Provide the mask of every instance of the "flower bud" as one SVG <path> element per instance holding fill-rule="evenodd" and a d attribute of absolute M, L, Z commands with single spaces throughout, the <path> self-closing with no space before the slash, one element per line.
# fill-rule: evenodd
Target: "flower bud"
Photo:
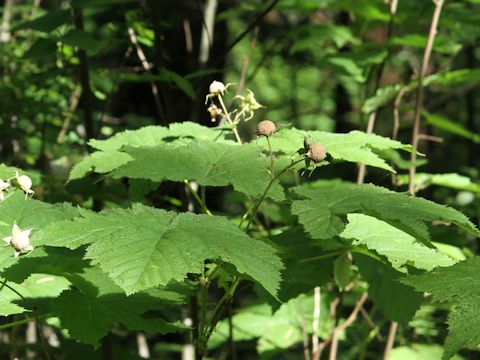
<path fill-rule="evenodd" d="M 32 180 L 26 175 L 20 175 L 20 177 L 17 171 L 15 176 L 19 187 L 27 194 L 25 195 L 33 195 L 34 192 L 31 190 L 32 184 Z"/>
<path fill-rule="evenodd" d="M 221 82 L 217 81 L 213 81 L 210 85 L 209 87 L 209 91 L 211 95 L 215 95 L 222 94 L 226 91 L 226 86 Z"/>

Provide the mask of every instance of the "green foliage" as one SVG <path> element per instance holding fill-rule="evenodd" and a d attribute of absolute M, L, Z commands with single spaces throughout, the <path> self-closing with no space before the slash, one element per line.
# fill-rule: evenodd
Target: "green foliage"
<path fill-rule="evenodd" d="M 480 267 L 480 257 L 475 257 L 446 268 L 440 268 L 418 276 L 402 279 L 403 283 L 413 286 L 417 290 L 430 293 L 433 302 L 441 302 L 452 301 L 458 304 L 450 314 L 448 319 L 449 329 L 449 333 L 445 341 L 445 349 L 442 359 L 449 359 L 458 351 L 463 348 L 468 347 L 476 348 L 480 342 L 480 328 L 478 304 L 480 299 L 478 272 Z"/>
<path fill-rule="evenodd" d="M 401 323 L 406 323 L 411 320 L 413 316 L 420 306 L 422 299 L 422 295 L 400 282 L 403 274 L 387 265 L 370 257 L 360 254 L 354 254 L 354 260 L 358 267 L 361 275 L 369 284 L 368 292 L 369 296 L 381 310 L 387 319 Z"/>
<path fill-rule="evenodd" d="M 272 150 L 278 152 L 285 154 L 290 155 L 296 152 L 302 147 L 305 136 L 309 137 L 313 140 L 322 144 L 325 148 L 328 154 L 335 160 L 340 160 L 352 162 L 361 162 L 369 166 L 376 167 L 390 171 L 394 171 L 375 151 L 391 149 L 398 149 L 411 151 L 411 147 L 390 139 L 373 134 L 367 134 L 363 132 L 353 131 L 347 134 L 339 134 L 315 131 L 308 132 L 296 129 L 284 129 L 275 134 L 271 139 Z M 262 139 L 258 142 L 266 148 L 266 141 Z"/>
<path fill-rule="evenodd" d="M 273 358 L 280 353 L 282 349 L 287 349 L 297 344 L 301 343 L 304 335 L 302 331 L 310 335 L 312 332 L 312 325 L 314 306 L 314 295 L 310 292 L 301 295 L 285 303 L 277 310 L 272 314 L 271 308 L 266 304 L 258 304 L 247 307 L 237 314 L 232 319 L 234 326 L 233 330 L 238 341 L 257 340 L 257 350 L 264 359 Z M 328 295 L 321 296 L 319 325 L 317 332 L 320 338 L 324 339 L 328 337 L 333 327 L 333 322 L 328 313 Z M 210 347 L 215 348 L 228 341 L 229 332 L 228 323 L 222 322 L 218 327 L 211 339 Z"/>
<path fill-rule="evenodd" d="M 233 185 L 234 189 L 254 197 L 260 196 L 272 178 L 267 169 L 270 165 L 269 159 L 262 155 L 261 150 L 253 144 L 240 146 L 227 144 L 219 144 L 211 142 L 193 142 L 186 146 L 176 147 L 160 146 L 148 148 L 125 148 L 126 153 L 133 159 L 112 173 L 112 177 L 124 177 L 136 179 L 147 179 L 158 182 L 165 180 L 179 181 L 192 180 L 203 186 L 222 186 Z M 277 200 L 283 198 L 283 191 L 279 185 L 275 184 L 269 192 L 269 196 Z"/>
<path fill-rule="evenodd" d="M 6 316 L 15 314 L 19 314 L 24 312 L 27 311 L 26 309 L 13 303 L 7 302 L 0 298 L 0 316 Z"/>
<path fill-rule="evenodd" d="M 0 346 L 0 358 L 104 359 L 175 358 L 194 348 L 195 358 L 282 359 L 376 359 L 389 350 L 386 341 L 390 321 L 400 322 L 389 357 L 393 359 L 434 359 L 451 357 L 477 359 L 480 341 L 477 244 L 479 208 L 478 104 L 480 17 L 480 0 L 434 2 L 430 1 L 400 1 L 394 15 L 394 1 L 362 0 L 302 0 L 221 2 L 210 20 L 208 2 L 198 8 L 187 2 L 115 0 L 5 1 L 1 8 L 0 56 L 0 159 L 0 241 L 0 328 L 9 339 Z M 29 343 L 23 334 L 33 320 L 48 342 Z M 254 131 L 259 121 L 271 119 L 277 128 L 267 139 Z M 328 157 L 314 164 L 310 145 L 322 143 Z M 401 192 L 410 180 L 425 199 Z M 417 110 L 420 114 L 418 141 L 412 119 Z M 438 30 L 429 32 L 433 14 L 439 15 Z M 424 58 L 426 43 L 433 46 L 427 63 Z M 357 171 L 359 163 L 367 165 L 364 179 Z M 149 355 L 141 354 L 143 340 L 147 340 Z M 354 178 L 375 184 L 352 185 Z M 414 178 L 405 174 L 414 166 L 418 171 Z"/>
<path fill-rule="evenodd" d="M 128 329 L 164 333 L 178 331 L 181 326 L 171 324 L 161 319 L 142 318 L 142 314 L 150 310 L 158 309 L 166 304 L 164 298 L 147 293 L 140 293 L 127 297 L 120 288 L 114 285 L 99 269 L 94 267 L 82 274 L 70 276 L 71 281 L 79 288 L 64 291 L 53 301 L 53 311 L 59 317 L 62 324 L 69 332 L 71 337 L 85 343 L 94 345 L 107 334 L 115 322 L 122 322 Z"/>
<path fill-rule="evenodd" d="M 46 228 L 35 237 L 36 244 L 68 247 L 72 250 L 88 243 L 86 257 L 92 260 L 92 264 L 97 264 L 128 294 L 160 285 L 165 285 L 174 280 L 183 281 L 188 273 L 202 274 L 204 260 L 220 260 L 233 264 L 239 273 L 252 277 L 274 296 L 276 296 L 280 281 L 281 262 L 272 246 L 249 237 L 224 218 L 204 215 L 178 214 L 135 204 L 131 210 L 113 210 L 98 214 L 84 212 L 82 216 L 71 221 L 57 222 Z"/>
<path fill-rule="evenodd" d="M 430 270 L 438 266 L 449 266 L 455 263 L 451 258 L 439 252 L 416 241 L 414 237 L 383 221 L 377 219 L 373 217 L 361 214 L 347 214 L 348 223 L 344 230 L 339 236 L 349 239 L 355 239 L 354 245 L 365 245 L 369 250 L 374 250 L 379 254 L 385 256 L 395 269 L 401 271 L 405 271 L 404 267 L 408 264 L 419 269 Z"/>
<path fill-rule="evenodd" d="M 384 221 L 396 227 L 428 245 L 430 237 L 427 224 L 436 220 L 452 223 L 477 236 L 480 234 L 474 224 L 470 222 L 466 216 L 455 210 L 418 197 L 414 197 L 369 184 L 365 185 L 336 184 L 330 187 L 317 189 L 306 186 L 297 187 L 292 190 L 300 196 L 307 199 L 293 201 L 292 212 L 298 216 L 306 231 L 315 239 L 327 239 L 339 234 L 344 230 L 348 213 L 358 212 L 363 213 Z"/>

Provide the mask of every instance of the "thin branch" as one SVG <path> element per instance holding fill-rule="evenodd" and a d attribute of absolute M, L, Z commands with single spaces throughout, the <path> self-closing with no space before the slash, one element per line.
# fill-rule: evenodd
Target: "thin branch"
<path fill-rule="evenodd" d="M 145 71 L 150 71 L 154 66 L 150 63 L 149 63 L 138 41 L 137 37 L 133 28 L 129 27 L 128 32 L 130 41 L 135 48 L 138 57 Z M 166 120 L 166 115 L 160 100 L 159 90 L 157 85 L 155 81 L 151 81 L 150 84 L 152 93 L 159 117 Z"/>
<path fill-rule="evenodd" d="M 426 75 L 431 53 L 432 53 L 433 45 L 437 31 L 438 24 L 444 0 L 433 0 L 435 7 L 428 36 L 426 45 L 423 56 L 423 59 L 419 75 L 419 80 L 417 90 L 414 117 L 414 124 L 412 132 L 412 145 L 414 150 L 411 154 L 411 162 L 414 163 L 417 159 L 417 152 L 419 139 L 420 123 L 420 116 L 423 105 L 424 91 L 423 82 Z M 409 190 L 410 194 L 415 195 L 415 183 L 416 167 L 412 166 L 409 170 Z"/>
<path fill-rule="evenodd" d="M 245 82 L 248 65 L 253 52 L 256 46 L 259 29 L 257 26 L 254 31 L 254 32 L 248 52 L 243 61 L 241 71 L 239 84 L 237 88 L 236 95 L 240 95 L 243 90 Z"/>
<path fill-rule="evenodd" d="M 183 24 L 184 31 L 185 35 L 185 44 L 187 52 L 187 53 L 191 54 L 193 51 L 193 44 L 191 28 L 190 23 L 188 19 L 184 19 Z"/>
<path fill-rule="evenodd" d="M 206 64 L 209 58 L 210 50 L 213 44 L 214 28 L 214 23 L 216 11 L 218 3 L 217 0 L 207 0 L 204 6 L 203 20 L 203 24 L 201 38 L 200 43 L 199 58 L 199 62 L 201 66 Z"/>
<path fill-rule="evenodd" d="M 398 0 L 392 0 L 390 6 L 390 18 L 386 36 L 383 44 L 387 44 L 393 32 L 393 29 L 396 12 L 397 10 Z M 373 94 L 375 94 L 379 88 L 388 56 L 388 53 L 381 63 L 377 72 Z M 369 134 L 373 133 L 374 128 L 377 114 L 377 109 L 369 115 L 366 132 Z M 366 171 L 366 166 L 364 163 L 360 163 L 358 169 L 357 180 L 357 184 L 363 184 L 365 179 Z"/>
<path fill-rule="evenodd" d="M 341 324 L 336 327 L 333 332 L 331 339 L 331 345 L 330 349 L 329 360 L 336 360 L 338 347 L 338 337 L 341 331 L 345 330 L 347 328 L 355 321 L 360 310 L 367 299 L 369 295 L 365 292 L 357 302 L 352 312 L 348 318 Z"/>
<path fill-rule="evenodd" d="M 319 339 L 318 335 L 318 331 L 321 307 L 321 298 L 320 287 L 318 286 L 314 288 L 314 308 L 312 326 L 312 360 L 318 360 L 320 356 Z"/>
<path fill-rule="evenodd" d="M 254 21 L 248 25 L 248 27 L 239 35 L 233 40 L 231 44 L 227 46 L 227 48 L 224 53 L 223 56 L 220 56 L 218 61 L 215 64 L 214 68 L 218 66 L 219 63 L 224 60 L 225 57 L 235 46 L 237 44 L 250 32 L 256 27 L 257 27 L 267 14 L 276 6 L 279 1 L 280 0 L 273 0 L 269 6 L 261 13 L 260 13 Z"/>
<path fill-rule="evenodd" d="M 68 114 L 66 115 L 60 131 L 57 137 L 57 143 L 62 143 L 70 125 L 71 120 L 77 108 L 79 101 L 81 93 L 80 89 L 75 89 L 72 93 L 70 99 L 70 105 L 68 110 Z"/>
<path fill-rule="evenodd" d="M 15 0 L 6 0 L 3 6 L 3 11 L 2 22 L 0 26 L 0 43 L 5 43 L 9 41 L 11 37 L 10 28 L 10 22 L 12 15 L 12 9 L 14 6 Z"/>
<path fill-rule="evenodd" d="M 394 344 L 395 338 L 397 331 L 398 327 L 398 323 L 396 322 L 391 322 L 386 346 L 385 347 L 383 359 L 388 360 L 392 349 Z"/>

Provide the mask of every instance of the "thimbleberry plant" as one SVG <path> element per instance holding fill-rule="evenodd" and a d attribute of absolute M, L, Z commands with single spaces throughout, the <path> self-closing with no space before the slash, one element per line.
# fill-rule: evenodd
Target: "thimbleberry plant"
<path fill-rule="evenodd" d="M 258 340 L 258 352 L 265 355 L 285 348 L 316 353 L 319 340 L 324 348 L 350 326 L 360 311 L 369 319 L 368 308 L 380 312 L 382 320 L 407 326 L 422 305 L 426 292 L 435 301 L 455 301 L 459 305 L 450 314 L 445 359 L 462 348 L 479 344 L 478 291 L 468 285 L 476 281 L 480 265 L 477 257 L 463 261 L 446 250 L 439 234 L 455 229 L 476 238 L 480 232 L 467 217 L 455 209 L 384 187 L 325 178 L 325 168 L 344 163 L 362 163 L 386 174 L 396 171 L 383 155 L 416 151 L 410 146 L 388 138 L 356 131 L 342 134 L 297 129 L 281 123 L 281 119 L 256 121 L 255 112 L 262 107 L 251 90 L 235 96 L 229 94 L 235 85 L 214 81 L 205 100 L 214 128 L 186 122 L 122 132 L 103 140 L 90 140 L 92 152 L 71 169 L 69 181 L 97 182 L 101 178 L 105 201 L 114 186 L 126 187 L 132 196 L 131 201 L 112 202 L 101 211 L 65 204 L 49 204 L 36 198 L 31 178 L 20 170 L 2 165 L 0 173 L 0 230 L 7 246 L 0 251 L 0 268 L 4 277 L 0 313 L 13 321 L 0 324 L 0 328 L 16 327 L 20 321 L 45 321 L 58 332 L 59 336 L 97 347 L 111 333 L 121 336 L 128 330 L 153 334 L 184 333 L 199 359 L 214 355 L 231 340 Z M 352 318 L 342 323 L 329 313 L 349 293 L 353 302 Z M 225 204 L 210 195 L 215 188 L 222 188 Z M 177 190 L 166 202 L 164 183 Z M 467 330 L 472 334 L 467 342 L 460 339 Z M 248 131 L 252 121 L 256 130 Z"/>

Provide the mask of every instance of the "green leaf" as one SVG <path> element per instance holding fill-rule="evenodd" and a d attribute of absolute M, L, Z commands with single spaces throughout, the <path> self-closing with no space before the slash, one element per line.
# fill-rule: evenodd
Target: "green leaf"
<path fill-rule="evenodd" d="M 308 132 L 296 129 L 283 129 L 271 137 L 272 150 L 281 154 L 291 155 L 303 147 L 303 143 L 305 136 L 309 137 L 314 141 L 323 144 L 328 154 L 335 160 L 342 160 L 356 163 L 361 162 L 367 165 L 384 169 L 390 171 L 395 171 L 375 152 L 390 149 L 399 149 L 408 151 L 412 151 L 411 146 L 403 144 L 394 140 L 373 134 L 368 134 L 358 131 L 353 131 L 346 134 L 339 134 L 316 131 L 310 131 Z M 258 139 L 258 143 L 266 149 L 268 148 L 265 139 Z"/>
<path fill-rule="evenodd" d="M 232 318 L 233 330 L 236 341 L 243 341 L 247 340 L 258 339 L 257 350 L 260 354 L 276 351 L 289 348 L 296 344 L 301 343 L 303 338 L 302 327 L 308 335 L 312 333 L 312 324 L 314 308 L 314 297 L 312 291 L 307 294 L 302 294 L 284 304 L 272 315 L 270 307 L 266 304 L 252 305 L 243 309 Z M 328 338 L 333 328 L 333 322 L 329 315 L 329 297 L 325 294 L 321 294 L 320 315 L 318 333 L 320 338 Z M 229 340 L 229 332 L 228 321 L 224 321 L 218 326 L 209 343 L 209 347 L 214 348 Z"/>
<path fill-rule="evenodd" d="M 344 253 L 337 257 L 334 263 L 334 278 L 336 283 L 340 289 L 344 289 L 349 284 L 351 276 L 351 272 L 350 268 L 351 266 L 351 262 L 349 258 L 348 259 L 348 254 Z"/>
<path fill-rule="evenodd" d="M 390 354 L 389 360 L 406 360 L 404 359 L 413 360 L 436 360 L 440 359 L 442 355 L 443 349 L 440 345 L 434 344 L 424 344 L 414 343 L 410 345 L 401 346 L 393 348 Z M 462 360 L 465 358 L 458 356 L 454 356 L 453 359 L 456 360 Z"/>
<path fill-rule="evenodd" d="M 137 204 L 130 210 L 114 210 L 98 214 L 86 213 L 79 219 L 54 224 L 40 233 L 36 241 L 45 245 L 67 247 L 73 249 L 85 244 L 89 244 L 86 257 L 92 260 L 92 264 L 98 264 L 126 293 L 130 294 L 159 285 L 165 285 L 174 280 L 182 281 L 188 273 L 199 273 L 203 271 L 204 261 L 208 259 L 220 260 L 233 264 L 239 273 L 248 275 L 262 285 L 267 291 L 276 296 L 280 281 L 281 262 L 273 247 L 261 241 L 250 238 L 225 218 L 205 215 L 196 215 L 188 213 L 180 214 L 159 210 Z"/>
<path fill-rule="evenodd" d="M 73 29 L 59 39 L 59 40 L 66 44 L 76 47 L 86 51 L 94 51 L 98 48 L 99 44 L 97 40 L 90 34 L 84 31 L 76 29 Z"/>
<path fill-rule="evenodd" d="M 427 35 L 413 34 L 401 36 L 396 36 L 392 38 L 389 42 L 390 45 L 399 46 L 409 46 L 423 49 L 427 42 Z M 445 54 L 452 54 L 457 52 L 461 49 L 462 45 L 456 42 L 450 38 L 446 36 L 440 34 L 436 36 L 433 49 L 438 52 Z"/>
<path fill-rule="evenodd" d="M 78 214 L 77 209 L 67 204 L 50 204 L 33 199 L 26 199 L 24 194 L 21 190 L 16 190 L 9 194 L 4 201 L 0 203 L 0 239 L 10 236 L 14 222 L 22 229 L 32 229 L 31 236 L 50 223 L 72 218 Z M 13 257 L 13 249 L 9 246 L 2 246 L 0 249 L 0 270 L 12 265 L 19 260 Z M 34 248 L 38 245 L 32 239 L 31 243 Z"/>
<path fill-rule="evenodd" d="M 355 81 L 359 83 L 363 83 L 367 80 L 363 73 L 363 69 L 360 68 L 354 60 L 347 57 L 333 56 L 326 59 L 327 62 L 333 69 L 336 72 L 340 75 L 344 75 L 351 78 Z"/>
<path fill-rule="evenodd" d="M 128 297 L 119 290 L 115 291 L 115 286 L 109 285 L 109 280 L 97 269 L 89 269 L 86 274 L 86 279 L 92 280 L 88 277 L 96 276 L 89 288 L 84 285 L 79 289 L 72 289 L 64 291 L 53 303 L 53 313 L 59 317 L 63 327 L 67 329 L 71 337 L 84 343 L 96 345 L 100 339 L 108 333 L 114 323 L 118 322 L 123 323 L 131 330 L 141 330 L 163 334 L 181 329 L 178 325 L 168 323 L 160 318 L 145 319 L 141 315 L 150 310 L 158 309 L 162 305 L 158 298 L 149 295 L 145 293 L 138 294 Z"/>
<path fill-rule="evenodd" d="M 233 185 L 234 189 L 255 197 L 260 197 L 272 179 L 268 171 L 271 161 L 261 153 L 261 149 L 253 144 L 236 145 L 208 142 L 194 142 L 186 146 L 179 147 L 161 146 L 146 148 L 137 148 L 129 147 L 123 149 L 134 159 L 113 172 L 112 176 L 117 178 L 126 177 L 136 179 L 147 179 L 158 182 L 166 180 L 175 181 L 192 180 L 203 186 L 224 186 Z M 283 199 L 283 192 L 281 187 L 278 183 L 273 185 L 268 194 L 273 199 Z"/>
<path fill-rule="evenodd" d="M 476 143 L 480 143 L 480 135 L 474 133 L 466 128 L 462 125 L 457 122 L 455 122 L 442 115 L 438 114 L 425 113 L 426 118 L 428 123 L 434 127 L 471 140 Z"/>
<path fill-rule="evenodd" d="M 60 26 L 66 24 L 70 21 L 71 17 L 71 10 L 57 10 L 48 12 L 38 17 L 33 20 L 24 22 L 13 28 L 13 31 L 16 31 L 26 29 L 30 29 L 46 33 L 50 33 L 51 32 Z"/>
<path fill-rule="evenodd" d="M 6 301 L 2 298 L 0 296 L 0 316 L 7 316 L 11 315 L 18 314 L 28 311 L 28 310 L 20 306 L 10 302 Z"/>
<path fill-rule="evenodd" d="M 308 233 L 315 239 L 328 239 L 342 232 L 347 221 L 347 213 L 363 213 L 384 221 L 396 227 L 421 241 L 426 245 L 430 246 L 428 226 L 432 221 L 439 220 L 454 224 L 476 236 L 480 235 L 479 231 L 469 219 L 457 210 L 417 197 L 413 197 L 403 193 L 394 192 L 387 189 L 369 184 L 363 185 L 344 184 L 340 183 L 327 188 L 323 187 L 316 189 L 303 186 L 293 188 L 293 192 L 307 199 L 303 200 L 294 200 L 292 206 L 292 212 L 299 217 L 300 222 Z"/>
<path fill-rule="evenodd" d="M 348 214 L 348 224 L 340 236 L 346 238 L 355 239 L 354 245 L 364 245 L 371 250 L 375 250 L 379 255 L 384 255 L 395 268 L 400 271 L 405 271 L 404 266 L 408 264 L 419 269 L 430 270 L 438 266 L 449 266 L 455 264 L 454 260 L 443 254 L 416 241 L 416 239 L 410 235 L 383 221 L 377 219 L 373 217 L 361 214 Z"/>
<path fill-rule="evenodd" d="M 367 114 L 371 113 L 375 111 L 382 106 L 394 99 L 402 86 L 400 84 L 392 85 L 380 88 L 376 91 L 375 95 L 366 100 L 362 108 L 362 112 Z"/>
<path fill-rule="evenodd" d="M 353 255 L 355 264 L 357 264 L 361 276 L 368 282 L 369 286 L 368 292 L 369 296 L 389 320 L 405 324 L 412 318 L 422 302 L 422 295 L 398 281 L 404 274 L 386 265 L 379 261 L 375 260 L 368 256 L 362 254 L 354 253 Z"/>
<path fill-rule="evenodd" d="M 303 293 L 309 292 L 313 288 L 317 286 L 323 286 L 332 279 L 333 256 L 325 257 L 327 250 L 323 249 L 310 239 L 298 225 L 272 238 L 272 240 L 279 250 L 279 254 L 285 267 L 282 273 L 282 281 L 279 296 L 280 300 L 285 302 Z"/>
<path fill-rule="evenodd" d="M 459 190 L 470 191 L 476 193 L 480 193 L 480 184 L 473 183 L 470 178 L 460 175 L 456 173 L 436 174 L 422 173 L 417 173 L 415 177 L 415 187 L 417 191 L 422 190 L 432 185 L 441 186 L 455 189 Z M 408 184 L 408 175 L 398 175 L 397 178 L 397 185 L 404 185 Z"/>
<path fill-rule="evenodd" d="M 480 343 L 480 311 L 478 305 L 480 302 L 480 279 L 478 275 L 480 268 L 480 257 L 476 257 L 460 262 L 448 268 L 439 268 L 427 273 L 417 276 L 410 277 L 402 279 L 403 283 L 412 286 L 419 291 L 431 293 L 432 302 L 440 302 L 453 301 L 459 303 L 450 314 L 448 320 L 449 328 L 449 332 L 445 342 L 444 349 L 443 359 L 449 359 L 458 351 L 463 348 L 470 347 L 476 348 Z"/>
<path fill-rule="evenodd" d="M 70 175 L 69 180 L 79 179 L 87 175 L 90 171 L 94 171 L 98 173 L 106 173 L 110 172 L 131 160 L 131 156 L 126 153 L 120 151 L 123 146 L 147 147 L 151 147 L 162 144 L 174 147 L 188 144 L 194 140 L 206 140 L 220 142 L 231 143 L 233 142 L 224 139 L 225 129 L 221 128 L 209 128 L 190 122 L 174 123 L 168 127 L 154 126 L 149 126 L 143 127 L 137 130 L 129 130 L 121 132 L 106 140 L 98 140 L 94 139 L 89 141 L 89 145 L 95 149 L 100 150 L 87 157 L 73 167 Z"/>

